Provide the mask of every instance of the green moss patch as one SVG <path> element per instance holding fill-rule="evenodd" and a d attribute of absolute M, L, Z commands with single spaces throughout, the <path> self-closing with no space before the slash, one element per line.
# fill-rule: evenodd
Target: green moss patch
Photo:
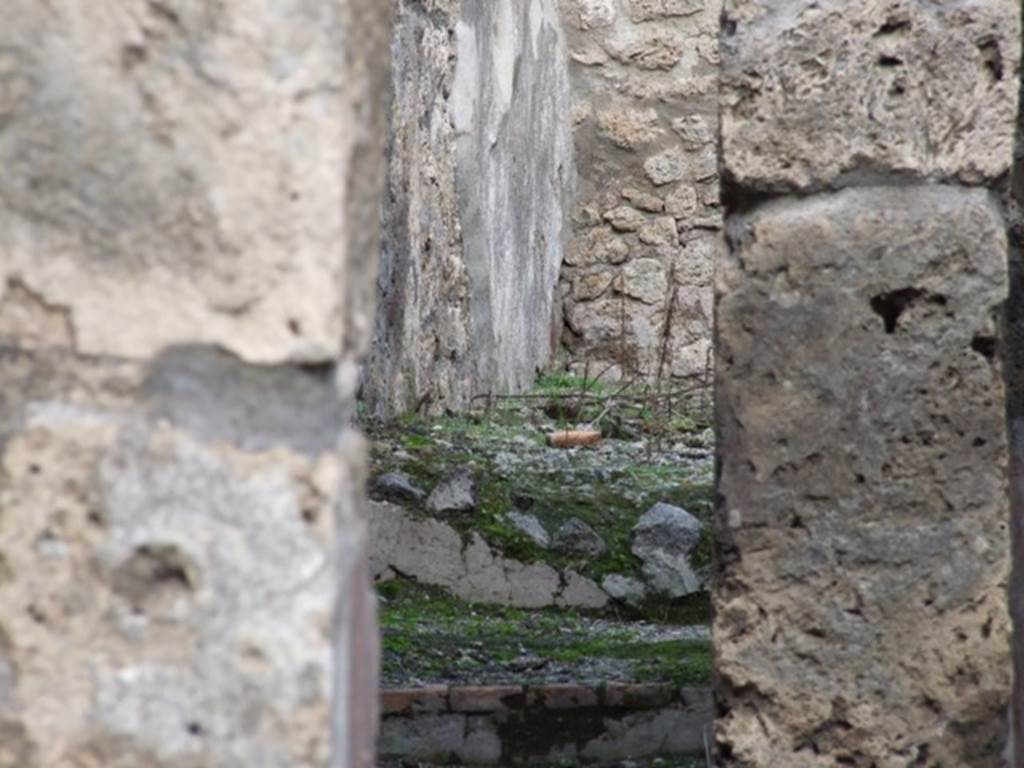
<path fill-rule="evenodd" d="M 712 519 L 714 491 L 706 411 L 677 409 L 665 414 L 644 405 L 643 398 L 610 407 L 609 386 L 561 373 L 544 376 L 533 393 L 519 400 L 496 400 L 474 414 L 428 419 L 411 417 L 387 424 L 367 422 L 364 426 L 373 441 L 372 469 L 375 476 L 391 471 L 405 472 L 427 493 L 456 470 L 472 469 L 477 481 L 478 505 L 472 512 L 442 516 L 468 540 L 475 533 L 507 557 L 528 563 L 543 562 L 560 570 L 573 569 L 599 582 L 610 573 L 640 578 L 640 563 L 630 552 L 630 533 L 641 515 L 659 501 L 680 506 L 708 524 Z M 585 409 L 607 412 L 641 438 L 630 440 L 605 439 L 599 450 L 561 451 L 547 447 L 547 435 L 565 425 L 560 417 L 552 417 L 549 398 L 570 410 L 583 403 Z M 511 510 L 535 516 L 551 536 L 570 518 L 580 518 L 596 530 L 608 547 L 601 557 L 582 556 L 541 547 L 507 520 Z M 710 524 L 694 563 L 699 567 L 710 564 L 713 549 Z M 642 608 L 645 615 L 660 616 L 666 606 L 655 602 Z M 412 506 L 411 513 L 427 515 L 426 505 Z"/>
<path fill-rule="evenodd" d="M 684 633 L 680 628 L 598 620 L 570 611 L 535 611 L 468 604 L 438 591 L 407 582 L 391 582 L 380 587 L 383 640 L 383 668 L 385 683 L 395 685 L 440 682 L 545 682 L 622 679 L 627 680 L 669 682 L 680 685 L 708 685 L 711 678 L 711 649 L 709 639 Z"/>

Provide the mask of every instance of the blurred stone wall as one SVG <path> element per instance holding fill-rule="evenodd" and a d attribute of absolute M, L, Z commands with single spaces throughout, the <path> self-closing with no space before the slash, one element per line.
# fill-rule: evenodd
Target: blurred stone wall
<path fill-rule="evenodd" d="M 722 765 L 740 768 L 863 766 L 1002 766 L 1011 678 L 1007 585 L 1010 546 L 1001 319 L 1008 290 L 1006 221 L 999 195 L 1012 162 L 1020 55 L 1020 7 L 1016 0 L 978 0 L 960 3 L 728 0 L 723 22 L 722 139 L 729 251 L 717 275 L 717 411 L 720 471 L 718 522 L 719 565 L 714 631 L 719 682 L 718 749 Z"/>
<path fill-rule="evenodd" d="M 372 328 L 372 276 L 375 260 L 389 9 L 374 0 L 207 3 L 7 0 L 0 29 L 0 530 L 0 766 L 291 768 L 371 766 L 376 700 L 375 629 L 365 566 L 362 441 L 349 428 L 361 356 Z"/>
<path fill-rule="evenodd" d="M 572 118 L 579 188 L 572 211 L 572 239 L 566 252 L 559 291 L 565 320 L 562 341 L 571 369 L 581 374 L 668 381 L 674 377 L 704 377 L 711 364 L 713 272 L 722 244 L 717 151 L 720 0 L 562 0 L 563 20 L 569 35 L 572 81 Z"/>

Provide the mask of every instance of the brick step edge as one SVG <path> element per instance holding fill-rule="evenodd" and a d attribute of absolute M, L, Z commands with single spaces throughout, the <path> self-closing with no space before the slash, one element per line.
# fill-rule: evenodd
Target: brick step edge
<path fill-rule="evenodd" d="M 561 711 L 583 709 L 649 710 L 675 706 L 711 706 L 711 689 L 702 687 L 680 687 L 669 684 L 608 682 L 596 685 L 564 684 L 542 685 L 448 686 L 443 685 L 414 688 L 384 689 L 381 694 L 382 714 L 386 717 L 407 716 L 425 713 L 493 713 L 541 709 Z"/>

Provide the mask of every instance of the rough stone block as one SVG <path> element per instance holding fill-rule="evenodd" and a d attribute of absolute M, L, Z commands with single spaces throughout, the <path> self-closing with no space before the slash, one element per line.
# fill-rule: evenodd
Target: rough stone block
<path fill-rule="evenodd" d="M 382 572 L 389 566 L 424 583 L 450 588 L 466 577 L 465 563 L 462 557 L 463 543 L 457 531 L 441 521 L 417 518 L 395 505 L 384 502 L 370 502 L 369 510 L 371 566 L 375 575 Z"/>
<path fill-rule="evenodd" d="M 850 763 L 894 768 L 914 764 L 996 767 L 1004 741 L 1010 670 L 1006 588 L 1009 557 L 1003 381 L 996 351 L 1007 280 L 1007 243 L 1001 214 L 987 191 L 931 186 L 869 188 L 765 205 L 730 222 L 733 251 L 718 274 L 718 421 L 721 468 L 718 537 L 723 568 L 717 590 L 714 628 L 723 712 L 717 734 L 735 766 L 821 768 Z"/>
<path fill-rule="evenodd" d="M 571 296 L 575 301 L 591 301 L 601 297 L 609 290 L 615 277 L 614 273 L 609 270 L 600 270 L 600 271 L 578 274 L 573 281 Z"/>
<path fill-rule="evenodd" d="M 580 763 L 594 763 L 604 765 L 616 765 L 623 761 L 655 757 L 663 754 L 696 756 L 703 754 L 703 731 L 711 723 L 711 711 L 693 711 L 685 709 L 666 709 L 628 715 L 620 720 L 610 721 L 608 731 L 586 742 L 580 750 Z M 789 766 L 793 763 L 781 762 L 774 767 Z"/>
<path fill-rule="evenodd" d="M 144 358 L 174 344 L 213 344 L 255 363 L 333 360 L 345 333 L 345 292 L 338 290 L 343 263 L 334 244 L 346 241 L 348 149 L 356 131 L 338 129 L 354 123 L 348 97 L 335 95 L 345 86 L 346 55 L 336 41 L 337 21 L 331 3 L 296 11 L 290 21 L 302 33 L 285 34 L 278 11 L 258 4 L 183 5 L 170 12 L 160 2 L 131 6 L 107 0 L 44 14 L 33 0 L 6 1 L 0 37 L 5 85 L 0 101 L 0 199 L 0 302 L 12 280 L 65 317 L 76 346 L 82 353 Z M 267 148 L 286 134 L 294 151 Z"/>
<path fill-rule="evenodd" d="M 391 689 L 382 691 L 381 696 L 382 704 L 381 711 L 383 716 L 432 712 L 440 712 L 448 710 L 448 687 L 441 685 L 409 689 Z"/>
<path fill-rule="evenodd" d="M 636 23 L 651 21 L 672 17 L 690 16 L 701 13 L 708 6 L 708 0 L 629 0 L 629 7 L 630 19 Z"/>
<path fill-rule="evenodd" d="M 614 59 L 624 65 L 647 71 L 670 70 L 682 60 L 686 46 L 681 38 L 658 32 L 642 36 L 623 45 L 609 45 L 608 50 Z"/>
<path fill-rule="evenodd" d="M 630 709 L 654 709 L 666 706 L 677 698 L 677 690 L 670 684 L 644 684 L 622 683 L 610 683 L 604 688 L 603 701 L 604 706 L 613 708 L 618 707 Z"/>
<path fill-rule="evenodd" d="M 382 722 L 378 745 L 380 759 L 398 759 L 403 758 L 439 764 L 450 764 L 462 751 L 466 741 L 467 719 L 464 714 L 444 714 L 408 718 L 400 717 L 385 718 Z"/>
<path fill-rule="evenodd" d="M 227 443 L 212 444 L 166 421 L 156 425 L 138 413 L 146 367 L 131 363 L 83 362 L 67 354 L 8 351 L 0 368 L 0 381 L 26 383 L 25 403 L 14 412 L 18 428 L 0 444 L 0 646 L 7 674 L 2 721 L 16 736 L 26 766 L 109 765 L 128 758 L 141 765 L 187 765 L 203 757 L 227 768 L 258 763 L 279 768 L 327 765 L 332 661 L 330 634 L 337 589 L 335 543 L 356 544 L 347 534 L 336 540 L 335 513 L 344 466 L 334 451 L 308 455 L 288 449 L 284 440 L 274 451 L 248 452 Z"/>
<path fill-rule="evenodd" d="M 554 602 L 560 607 L 579 608 L 594 610 L 599 610 L 605 607 L 609 601 L 609 596 L 592 580 L 572 570 L 567 570 L 563 573 L 565 586 Z"/>
<path fill-rule="evenodd" d="M 539 608 L 553 605 L 557 598 L 575 607 L 593 607 L 594 598 L 592 592 L 567 574 L 568 585 L 563 589 L 561 573 L 544 563 L 527 564 L 501 557 L 476 533 L 467 546 L 457 531 L 446 523 L 430 518 L 420 518 L 389 502 L 370 502 L 369 507 L 369 541 L 371 573 L 379 579 L 393 569 L 422 583 L 441 587 L 470 602 L 489 602 L 527 608 Z"/>
<path fill-rule="evenodd" d="M 762 189 L 826 187 L 840 181 L 893 173 L 978 184 L 1005 174 L 1011 164 L 1017 99 L 1016 72 L 1019 64 L 1020 4 L 1015 0 L 943 3 L 894 0 L 866 3 L 843 0 L 799 0 L 783 3 L 772 0 L 729 0 L 722 60 L 722 135 L 724 167 L 741 187 Z"/>
<path fill-rule="evenodd" d="M 563 685 L 549 685 L 532 688 L 527 691 L 527 706 L 531 707 L 536 706 L 551 710 L 569 710 L 599 706 L 599 699 L 597 690 L 588 686 L 571 684 Z"/>
<path fill-rule="evenodd" d="M 700 591 L 706 584 L 692 561 L 694 552 L 703 538 L 704 525 L 684 509 L 660 502 L 643 515 L 631 531 L 630 538 L 631 552 L 641 561 L 644 575 L 653 590 L 677 598 Z"/>
<path fill-rule="evenodd" d="M 491 717 L 468 717 L 467 722 L 467 729 L 465 741 L 457 756 L 461 765 L 500 765 L 503 746 L 498 723 Z"/>
<path fill-rule="evenodd" d="M 375 0 L 335 0 L 325 3 L 60 2 L 8 1 L 0 25 L 0 447 L 0 764 L 22 768 L 108 767 L 367 768 L 371 765 L 377 706 L 374 608 L 364 565 L 363 445 L 346 430 L 357 381 L 355 358 L 366 339 L 379 213 L 376 196 L 383 119 L 377 86 L 387 53 L 388 8 Z"/>
<path fill-rule="evenodd" d="M 617 12 L 614 0 L 568 0 L 566 9 L 575 25 L 583 31 L 604 28 L 613 24 L 617 16 Z"/>
<path fill-rule="evenodd" d="M 696 709 L 702 707 L 710 711 L 713 709 L 713 693 L 712 689 L 704 687 L 684 686 L 679 690 L 679 698 L 687 707 Z"/>
<path fill-rule="evenodd" d="M 505 565 L 509 588 L 509 604 L 524 608 L 538 608 L 552 605 L 561 585 L 561 577 L 559 572 L 550 566 L 542 563 L 521 564 L 516 561 L 505 560 Z"/>
<path fill-rule="evenodd" d="M 613 264 L 619 264 L 625 261 L 629 253 L 629 245 L 609 227 L 600 227 L 589 230 L 574 242 L 567 251 L 565 257 L 565 264 L 572 266 L 583 266 L 606 263 Z"/>
<path fill-rule="evenodd" d="M 473 713 L 496 712 L 506 711 L 510 708 L 521 705 L 524 695 L 523 686 L 463 686 L 452 688 L 449 695 L 450 707 L 453 712 Z"/>
<path fill-rule="evenodd" d="M 634 606 L 640 606 L 647 595 L 647 585 L 639 579 L 624 576 L 620 574 L 611 574 L 602 580 L 601 587 L 612 599 Z"/>

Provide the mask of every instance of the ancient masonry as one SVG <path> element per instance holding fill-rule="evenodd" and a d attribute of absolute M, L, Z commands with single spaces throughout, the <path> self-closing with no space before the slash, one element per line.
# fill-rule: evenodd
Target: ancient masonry
<path fill-rule="evenodd" d="M 393 48 L 394 63 L 387 194 L 384 203 L 384 239 L 378 293 L 377 332 L 364 383 L 364 395 L 377 415 L 466 409 L 475 394 L 520 391 L 533 384 L 538 370 L 549 364 L 557 343 L 555 294 L 566 234 L 566 216 L 573 179 L 568 63 L 555 0 L 394 0 L 396 20 Z"/>
<path fill-rule="evenodd" d="M 992 768 L 1003 765 L 1010 672 L 1006 585 L 1009 564 L 1004 391 L 998 355 L 1001 307 L 1007 296 L 1007 236 L 997 190 L 1011 165 L 1018 90 L 1020 4 L 1013 0 L 955 3 L 729 0 L 723 37 L 722 138 L 729 252 L 716 279 L 721 577 L 716 596 L 715 643 L 720 682 L 717 739 L 722 765 L 738 768 L 941 765 Z"/>
<path fill-rule="evenodd" d="M 534 383 L 537 372 L 559 362 L 579 373 L 666 380 L 707 374 L 710 364 L 713 266 L 721 245 L 717 158 L 717 79 L 720 0 L 393 0 L 396 18 L 392 49 L 394 64 L 388 175 L 376 339 L 364 380 L 364 396 L 376 415 L 465 409 L 476 395 L 519 391 Z"/>
<path fill-rule="evenodd" d="M 0 765 L 24 768 L 181 767 L 350 768 L 373 765 L 375 634 L 363 549 L 361 440 L 345 430 L 358 378 L 354 361 L 370 335 L 382 113 L 376 96 L 386 87 L 387 9 L 377 0 L 229 4 L 5 1 L 0 33 L 0 488 Z"/>
<path fill-rule="evenodd" d="M 563 347 L 572 370 L 593 375 L 667 381 L 674 377 L 703 376 L 711 364 L 713 271 L 721 246 L 717 145 L 720 0 L 566 0 L 562 3 L 571 56 L 574 140 L 578 180 L 570 243 L 566 252 L 559 293 L 564 313 Z"/>
<path fill-rule="evenodd" d="M 700 755 L 704 750 L 703 732 L 711 717 L 712 703 L 709 690 L 665 684 L 611 682 L 595 686 L 576 684 L 478 686 L 442 686 L 384 691 L 380 749 L 382 759 L 479 766 L 550 765 L 554 756 L 563 756 L 562 763 L 571 763 L 576 754 L 585 765 L 613 765 L 666 755 Z"/>

